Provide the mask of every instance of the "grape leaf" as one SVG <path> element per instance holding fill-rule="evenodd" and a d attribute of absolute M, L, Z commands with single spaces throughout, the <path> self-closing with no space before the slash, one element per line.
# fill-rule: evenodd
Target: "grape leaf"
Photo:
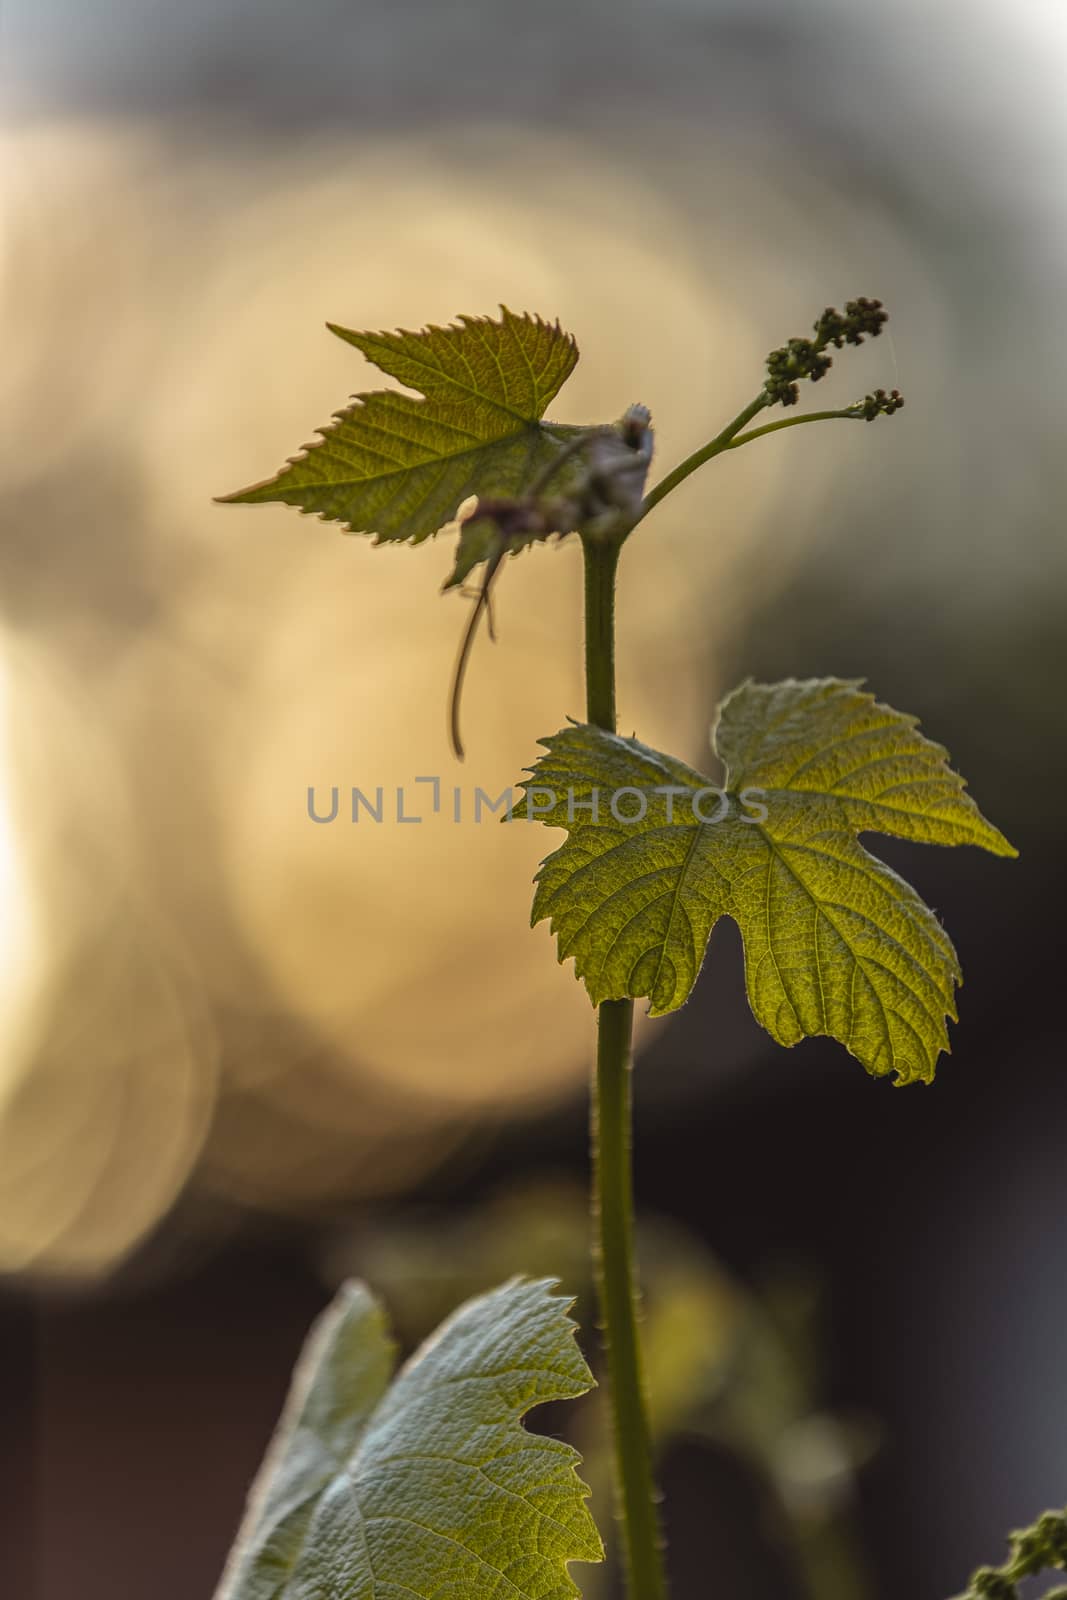
<path fill-rule="evenodd" d="M 271 479 L 220 498 L 229 504 L 279 501 L 343 524 L 348 531 L 374 533 L 377 541 L 422 542 L 454 518 L 462 502 L 472 496 L 519 495 L 579 429 L 542 422 L 544 412 L 579 359 L 576 344 L 558 325 L 502 308 L 501 320 L 464 317 L 457 324 L 414 332 L 361 333 L 328 324 L 330 330 L 358 349 L 381 370 L 420 394 L 388 390 L 359 394 L 319 435 Z"/>
<path fill-rule="evenodd" d="M 562 961 L 572 957 L 593 1001 L 648 996 L 653 1016 L 682 1006 L 696 981 L 712 928 L 721 916 L 731 916 L 742 930 L 748 999 L 757 1021 L 783 1046 L 817 1034 L 836 1038 L 874 1075 L 895 1073 L 898 1082 L 932 1079 L 938 1054 L 949 1049 L 946 1019 L 956 1020 L 954 989 L 962 980 L 955 949 L 934 914 L 904 880 L 860 845 L 856 834 L 872 831 L 942 845 L 972 843 L 1004 857 L 1018 852 L 982 817 L 941 747 L 919 733 L 916 719 L 879 704 L 854 681 L 829 679 L 742 685 L 721 706 L 712 745 L 727 770 L 721 790 L 688 766 L 632 740 L 577 723 L 543 742 L 546 751 L 523 781 L 526 794 L 514 813 L 568 829 L 568 839 L 539 869 L 531 921 L 549 918 Z"/>
<path fill-rule="evenodd" d="M 459 1307 L 390 1382 L 395 1352 L 381 1310 L 362 1283 L 347 1283 L 312 1331 L 298 1364 L 282 1419 L 250 1496 L 248 1509 L 215 1600 L 383 1600 L 393 1595 L 438 1600 L 475 1594 L 488 1600 L 568 1600 L 579 1593 L 566 1568 L 569 1560 L 600 1561 L 604 1554 L 575 1469 L 580 1457 L 567 1443 L 527 1432 L 519 1420 L 533 1405 L 586 1393 L 593 1380 L 575 1342 L 567 1301 L 551 1293 L 553 1280 L 514 1280 Z"/>

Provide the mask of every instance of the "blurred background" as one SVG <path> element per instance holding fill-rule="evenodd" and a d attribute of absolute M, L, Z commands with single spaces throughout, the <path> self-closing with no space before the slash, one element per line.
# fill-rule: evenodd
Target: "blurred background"
<path fill-rule="evenodd" d="M 878 295 L 892 312 L 887 335 L 838 358 L 819 405 L 899 385 L 908 407 L 873 427 L 802 429 L 719 460 L 679 491 L 629 546 L 619 597 L 621 727 L 700 766 L 716 699 L 742 676 L 858 675 L 948 745 L 983 808 L 1023 851 L 1020 862 L 878 842 L 948 923 L 967 975 L 953 1047 L 933 1088 L 897 1093 L 822 1040 L 779 1051 L 746 1012 L 737 930 L 723 924 L 686 1010 L 641 1030 L 635 1082 L 637 1183 L 648 1267 L 650 1368 L 677 1596 L 756 1600 L 939 1600 L 1001 1551 L 1004 1530 L 1067 1498 L 1067 1110 L 1061 980 L 1067 561 L 1062 533 L 1067 207 L 1067 14 L 1056 0 L 807 0 L 429 4 L 7 0 L 0 14 L 3 360 L 0 377 L 0 1566 L 9 1593 L 37 1600 L 209 1597 L 309 1320 L 351 1271 L 382 1292 L 408 1345 L 462 1295 L 521 1269 L 559 1273 L 592 1327 L 585 1273 L 586 1093 L 592 1022 L 583 994 L 528 917 L 531 875 L 550 838 L 485 822 L 311 826 L 307 786 L 387 788 L 427 774 L 499 794 L 568 714 L 580 714 L 579 555 L 573 542 L 528 555 L 498 585 L 498 645 L 478 642 L 466 697 L 467 766 L 448 755 L 444 697 L 467 606 L 441 594 L 452 542 L 384 549 L 282 508 L 214 507 L 211 497 L 267 475 L 374 374 L 322 326 L 410 327 L 507 305 L 562 319 L 583 355 L 552 416 L 587 423 L 646 402 L 656 425 L 658 474 L 714 433 L 759 389 L 764 353 L 849 296 Z M 556 1419 L 585 1449 L 602 1522 L 608 1511 L 599 1410 L 591 1401 Z M 612 1594 L 611 1575 L 573 1569 L 587 1596 Z"/>

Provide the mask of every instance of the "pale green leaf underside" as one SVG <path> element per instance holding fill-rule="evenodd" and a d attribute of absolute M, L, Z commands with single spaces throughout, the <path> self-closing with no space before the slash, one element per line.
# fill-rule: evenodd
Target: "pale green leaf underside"
<path fill-rule="evenodd" d="M 453 519 L 462 502 L 472 495 L 517 496 L 548 465 L 574 429 L 541 422 L 545 410 L 575 366 L 579 354 L 573 339 L 556 325 L 502 308 L 501 319 L 462 318 L 457 325 L 414 332 L 360 333 L 330 325 L 333 332 L 357 348 L 380 369 L 422 397 L 389 390 L 361 394 L 272 479 L 222 498 L 235 503 L 282 502 L 342 523 L 349 531 L 371 533 L 380 541 L 423 541 Z"/>
<path fill-rule="evenodd" d="M 540 820 L 568 829 L 568 840 L 540 867 L 532 920 L 550 919 L 561 961 L 572 957 L 593 1001 L 646 996 L 656 1016 L 681 1006 L 693 988 L 713 926 L 724 914 L 737 921 L 743 938 L 748 996 L 755 1018 L 783 1046 L 815 1034 L 837 1038 L 873 1075 L 895 1073 L 898 1081 L 931 1080 L 939 1053 L 949 1048 L 946 1019 L 956 1020 L 954 993 L 961 977 L 955 950 L 936 917 L 907 883 L 859 844 L 856 835 L 870 830 L 945 846 L 971 843 L 1003 856 L 1017 852 L 982 816 L 941 748 L 919 733 L 916 720 L 878 703 L 855 682 L 831 679 L 743 685 L 722 704 L 713 744 L 724 765 L 728 809 L 719 821 L 696 821 L 691 796 L 712 781 L 639 743 L 587 726 L 572 726 L 544 742 L 546 752 L 525 782 L 528 802 L 533 786 L 551 792 L 555 802 Z M 623 787 L 640 789 L 648 810 L 641 821 L 619 823 L 609 812 L 610 795 Z M 708 819 L 722 810 L 713 794 L 697 802 Z M 642 802 L 634 796 L 619 798 L 618 810 L 634 815 Z M 586 804 L 598 790 L 599 820 L 595 823 Z M 767 807 L 765 821 L 748 821 L 758 804 Z M 668 785 L 685 791 L 672 797 L 655 791 Z"/>
<path fill-rule="evenodd" d="M 580 1396 L 593 1382 L 577 1347 L 566 1301 L 552 1293 L 552 1282 L 514 1280 L 459 1307 L 390 1382 L 395 1354 L 381 1311 L 363 1284 L 348 1283 L 311 1332 L 279 1428 L 249 1499 L 248 1511 L 215 1600 L 452 1600 L 475 1595 L 481 1600 L 570 1600 L 579 1593 L 566 1568 L 571 1560 L 600 1561 L 603 1553 L 576 1470 L 580 1458 L 568 1444 L 528 1432 L 518 1420 L 535 1404 Z"/>

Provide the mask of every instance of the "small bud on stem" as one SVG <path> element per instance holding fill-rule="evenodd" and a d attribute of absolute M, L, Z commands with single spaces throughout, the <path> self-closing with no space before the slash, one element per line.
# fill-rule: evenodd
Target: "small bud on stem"
<path fill-rule="evenodd" d="M 814 325 L 815 338 L 793 338 L 768 356 L 765 390 L 769 402 L 790 406 L 797 403 L 799 396 L 798 380 L 809 378 L 814 382 L 823 377 L 832 364 L 832 357 L 824 352 L 829 344 L 839 349 L 845 344 L 861 345 L 865 336 L 877 337 L 889 317 L 879 300 L 861 297 L 847 302 L 844 314 L 831 307 L 826 308 Z"/>

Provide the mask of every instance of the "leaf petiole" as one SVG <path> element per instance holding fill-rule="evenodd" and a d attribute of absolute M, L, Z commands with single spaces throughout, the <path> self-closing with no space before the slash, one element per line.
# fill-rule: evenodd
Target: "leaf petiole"
<path fill-rule="evenodd" d="M 573 437 L 545 467 L 532 483 L 526 493 L 525 498 L 535 500 L 543 493 L 552 479 L 564 465 L 582 450 L 595 438 L 609 435 L 614 431 L 610 425 L 603 425 L 584 430 Z"/>

